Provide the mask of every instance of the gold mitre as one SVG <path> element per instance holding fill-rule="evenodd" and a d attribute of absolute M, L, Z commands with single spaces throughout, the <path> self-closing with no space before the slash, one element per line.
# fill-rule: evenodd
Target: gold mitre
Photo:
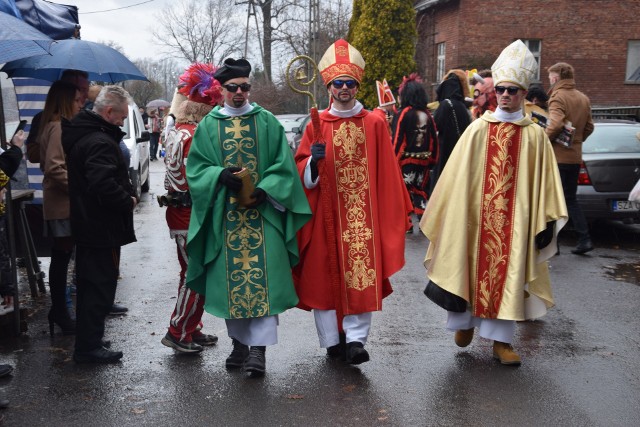
<path fill-rule="evenodd" d="M 353 78 L 360 83 L 364 74 L 365 62 L 360 52 L 347 42 L 341 38 L 329 47 L 319 62 L 318 67 L 325 85 L 327 85 L 336 78 L 342 76 Z"/>
<path fill-rule="evenodd" d="M 491 68 L 494 85 L 498 85 L 504 82 L 510 82 L 515 84 L 526 90 L 531 80 L 535 78 L 538 65 L 533 55 L 521 40 L 517 40 L 504 49 Z"/>

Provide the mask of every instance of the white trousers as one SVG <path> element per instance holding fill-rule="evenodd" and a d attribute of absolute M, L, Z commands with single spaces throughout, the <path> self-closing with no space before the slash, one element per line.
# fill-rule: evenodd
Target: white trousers
<path fill-rule="evenodd" d="M 508 343 L 512 342 L 515 332 L 515 328 L 516 322 L 511 320 L 493 319 L 488 319 L 472 316 L 469 311 L 461 313 L 452 312 L 448 311 L 447 328 L 452 331 L 463 330 L 467 330 L 473 328 L 477 328 L 477 334 L 482 337 L 488 339 Z"/>
<path fill-rule="evenodd" d="M 337 319 L 335 310 L 320 310 L 314 309 L 313 311 L 319 340 L 321 348 L 327 348 L 339 343 L 339 335 Z M 344 316 L 342 326 L 346 336 L 346 343 L 358 341 L 359 343 L 366 344 L 372 320 L 372 312 L 360 313 L 362 314 L 348 315 Z"/>
<path fill-rule="evenodd" d="M 229 337 L 237 340 L 243 344 L 250 346 L 267 346 L 277 344 L 277 327 L 279 323 L 277 315 L 257 318 L 237 319 L 225 319 Z"/>

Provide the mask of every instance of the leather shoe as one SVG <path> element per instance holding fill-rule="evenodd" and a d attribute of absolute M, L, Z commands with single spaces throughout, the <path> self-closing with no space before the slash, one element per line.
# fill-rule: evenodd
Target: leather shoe
<path fill-rule="evenodd" d="M 242 367 L 249 354 L 249 347 L 243 344 L 235 339 L 232 340 L 233 345 L 233 349 L 231 353 L 225 361 L 225 365 L 227 369 L 237 369 Z"/>
<path fill-rule="evenodd" d="M 594 248 L 590 239 L 577 243 L 579 244 L 571 251 L 574 254 L 584 254 L 588 252 L 593 250 Z"/>
<path fill-rule="evenodd" d="M 115 303 L 113 303 L 109 313 L 111 315 L 122 315 L 127 313 L 128 312 L 128 308 L 122 305 Z"/>
<path fill-rule="evenodd" d="M 327 348 L 327 357 L 334 359 L 340 359 L 344 361 L 346 358 L 346 336 L 344 332 L 339 334 L 339 343 L 335 345 L 331 346 Z"/>
<path fill-rule="evenodd" d="M 250 348 L 249 355 L 246 360 L 244 364 L 244 371 L 254 376 L 261 376 L 265 374 L 266 368 L 266 356 L 265 354 L 266 350 L 266 346 L 252 346 Z"/>
<path fill-rule="evenodd" d="M 472 329 L 464 330 L 456 330 L 454 339 L 457 346 L 462 347 L 467 347 L 471 342 L 473 338 L 474 334 L 474 328 L 470 328 Z"/>
<path fill-rule="evenodd" d="M 493 357 L 498 360 L 504 365 L 518 366 L 521 364 L 521 360 L 518 354 L 514 351 L 512 346 L 510 344 L 497 341 L 494 341 L 493 348 Z"/>
<path fill-rule="evenodd" d="M 107 349 L 103 347 L 100 347 L 94 350 L 86 352 L 82 352 L 74 351 L 73 358 L 76 363 L 116 363 L 123 357 L 123 353 L 120 351 L 112 351 Z"/>
<path fill-rule="evenodd" d="M 218 337 L 214 335 L 209 334 L 205 334 L 199 331 L 197 331 L 192 334 L 192 341 L 200 345 L 201 346 L 211 346 L 215 345 L 218 341 Z"/>
<path fill-rule="evenodd" d="M 4 377 L 9 375 L 13 372 L 14 368 L 10 365 L 6 364 L 2 364 L 1 366 L 0 364 L 0 377 Z"/>
<path fill-rule="evenodd" d="M 357 365 L 369 361 L 370 359 L 368 352 L 364 349 L 364 345 L 359 342 L 351 342 L 347 344 L 347 356 L 346 361 L 347 363 Z"/>

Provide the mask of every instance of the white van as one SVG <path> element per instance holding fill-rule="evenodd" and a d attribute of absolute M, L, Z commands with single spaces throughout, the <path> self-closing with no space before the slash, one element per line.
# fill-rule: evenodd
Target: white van
<path fill-rule="evenodd" d="M 126 135 L 122 138 L 130 152 L 130 159 L 129 170 L 130 178 L 138 198 L 140 198 L 141 194 L 149 190 L 150 182 L 149 164 L 150 138 L 149 132 L 145 128 L 143 120 L 138 107 L 134 104 L 130 104 L 128 116 L 121 128 Z"/>

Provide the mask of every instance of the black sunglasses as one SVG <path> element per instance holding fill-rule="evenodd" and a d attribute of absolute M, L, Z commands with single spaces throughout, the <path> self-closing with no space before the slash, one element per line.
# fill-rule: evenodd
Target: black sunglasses
<path fill-rule="evenodd" d="M 357 81 L 355 80 L 343 80 L 337 79 L 332 81 L 333 88 L 340 89 L 345 85 L 346 85 L 348 89 L 352 89 L 356 87 L 357 85 Z"/>
<path fill-rule="evenodd" d="M 502 86 L 495 86 L 495 92 L 500 95 L 502 95 L 505 91 L 510 95 L 514 95 L 518 93 L 521 89 L 519 87 L 513 86 L 508 87 Z"/>
<path fill-rule="evenodd" d="M 251 84 L 247 83 L 238 84 L 232 83 L 228 84 L 222 85 L 226 90 L 230 92 L 235 93 L 237 92 L 238 88 L 240 88 L 242 92 L 246 92 L 250 91 L 251 87 Z"/>

